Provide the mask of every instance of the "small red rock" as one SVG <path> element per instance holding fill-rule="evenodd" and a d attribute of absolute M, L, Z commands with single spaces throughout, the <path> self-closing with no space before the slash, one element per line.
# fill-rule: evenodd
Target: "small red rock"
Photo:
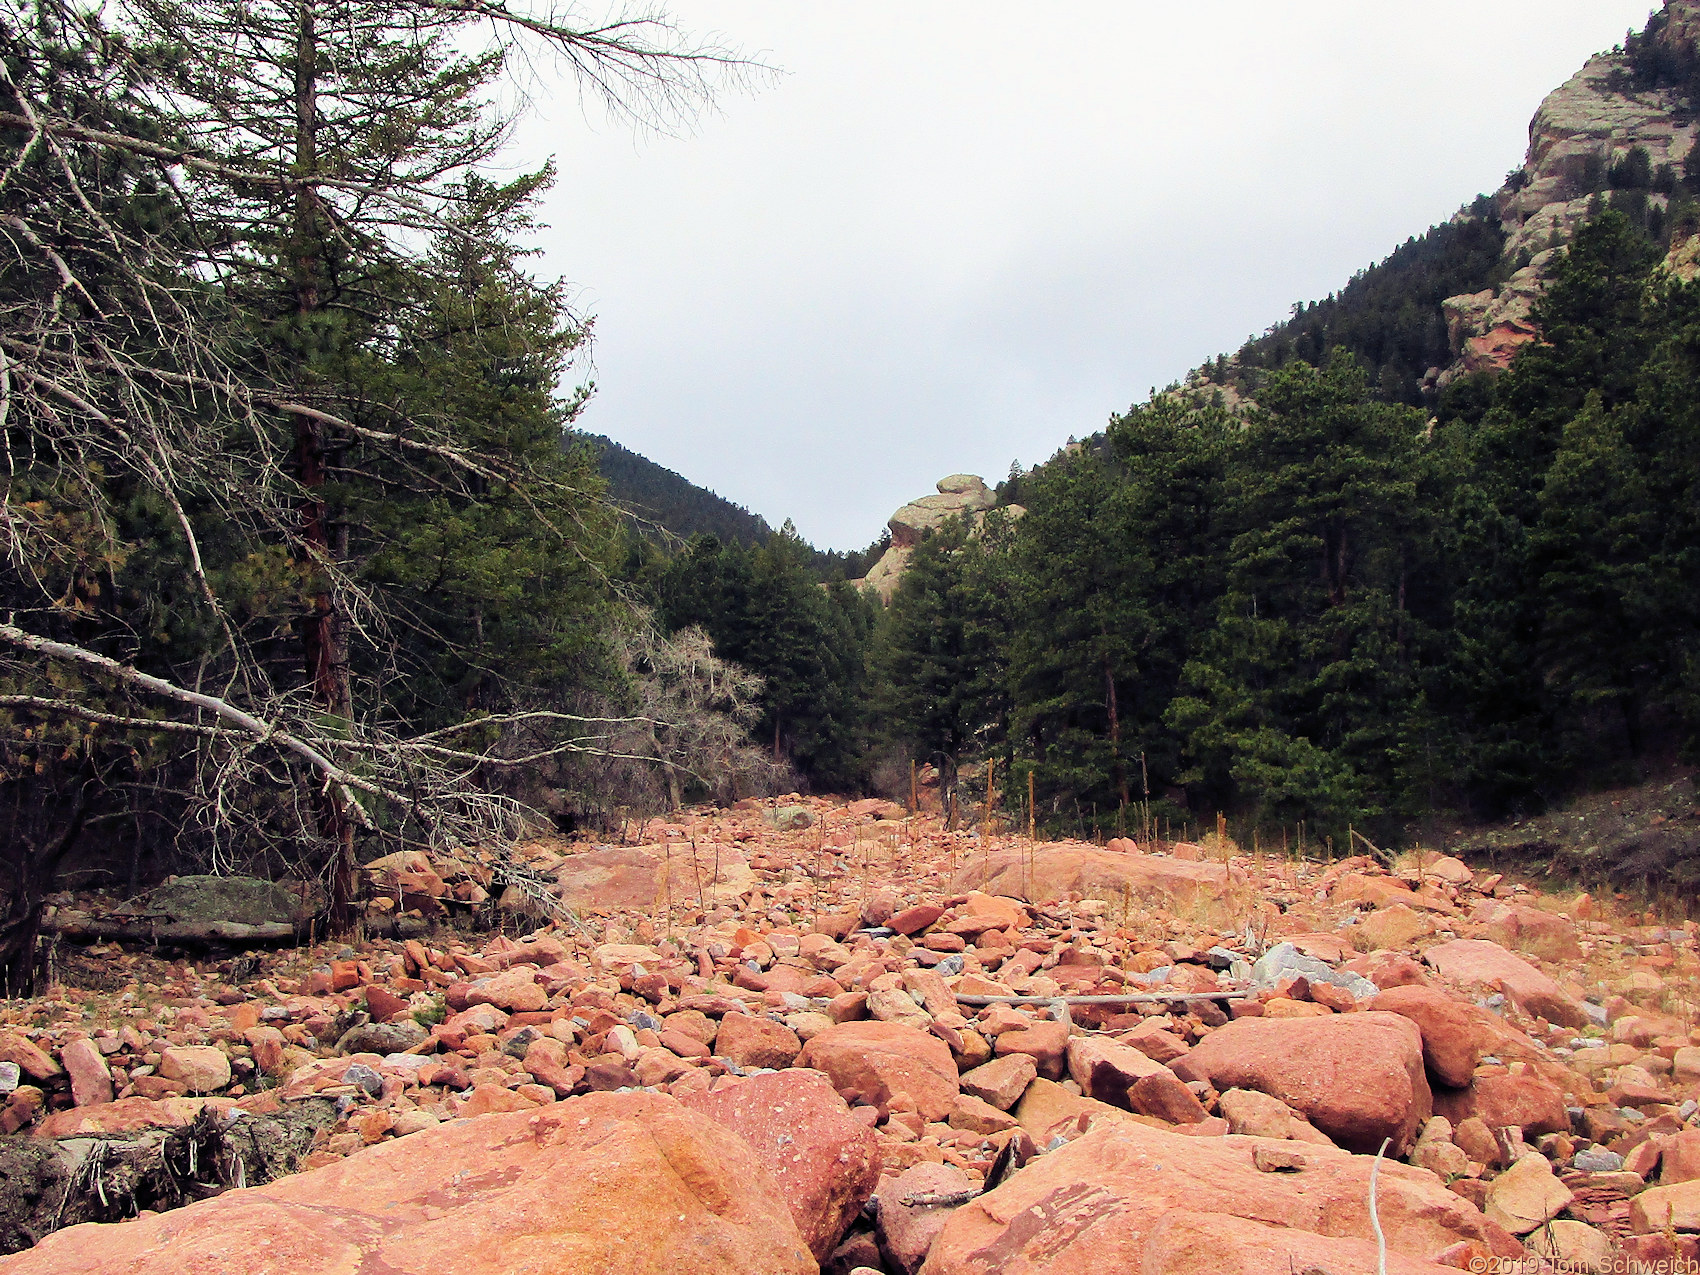
<path fill-rule="evenodd" d="M 1173 1074 L 1165 1070 L 1149 1074 L 1134 1082 L 1127 1090 L 1127 1104 L 1133 1111 L 1178 1125 L 1194 1124 L 1205 1120 L 1208 1114 L 1194 1093 Z"/>
<path fill-rule="evenodd" d="M 79 1107 L 113 1102 L 114 1092 L 110 1071 L 103 1056 L 92 1041 L 82 1038 L 69 1043 L 62 1048 L 60 1056 L 62 1064 L 70 1076 L 74 1103 Z"/>
<path fill-rule="evenodd" d="M 782 1024 L 767 1018 L 744 1014 L 728 1014 L 722 1021 L 716 1037 L 715 1051 L 741 1068 L 786 1068 L 795 1060 L 802 1045 L 796 1034 Z"/>
<path fill-rule="evenodd" d="M 894 932 L 907 936 L 914 935 L 934 924 L 944 913 L 944 907 L 931 904 L 920 904 L 898 911 L 886 923 Z"/>
<path fill-rule="evenodd" d="M 1043 1020 L 1033 1022 L 1029 1027 L 1000 1033 L 995 1044 L 995 1053 L 1001 1056 L 1020 1052 L 1033 1057 L 1040 1075 L 1053 1080 L 1062 1078 L 1066 1068 L 1066 1053 L 1069 1041 L 1069 1030 L 1066 1023 Z"/>
<path fill-rule="evenodd" d="M 368 1012 L 377 1020 L 382 1022 L 408 1009 L 408 1001 L 383 987 L 373 984 L 364 989 Z"/>

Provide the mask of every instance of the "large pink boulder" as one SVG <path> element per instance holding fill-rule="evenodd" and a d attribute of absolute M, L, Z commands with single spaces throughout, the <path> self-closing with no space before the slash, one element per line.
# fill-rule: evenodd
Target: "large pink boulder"
<path fill-rule="evenodd" d="M 194 1098 L 182 1097 L 153 1100 L 138 1095 L 110 1102 L 69 1108 L 48 1114 L 32 1131 L 33 1136 L 49 1139 L 124 1134 L 147 1129 L 178 1127 L 192 1123 L 204 1108 L 210 1107 L 215 1111 L 224 1111 L 236 1106 L 235 1100 L 227 1098 Z"/>
<path fill-rule="evenodd" d="M 1367 1203 L 1371 1159 L 1327 1147 L 1244 1137 L 1192 1138 L 1125 1120 L 1102 1124 L 1057 1151 L 1039 1158 L 994 1190 L 955 1210 L 932 1247 L 924 1275 L 986 1275 L 1000 1270 L 1035 1275 L 1286 1275 L 1314 1267 L 1343 1274 L 1376 1270 L 1376 1248 Z M 1475 1241 L 1498 1256 L 1520 1255 L 1518 1243 L 1426 1171 L 1384 1160 L 1378 1173 L 1377 1212 L 1387 1237 L 1389 1273 L 1443 1275 L 1431 1259 L 1460 1240 Z M 1261 1171 L 1256 1157 L 1278 1147 L 1287 1172 Z"/>
<path fill-rule="evenodd" d="M 1424 1058 L 1430 1072 L 1441 1084 L 1457 1088 L 1469 1086 L 1480 1059 L 1490 1046 L 1489 1038 L 1479 1027 L 1472 1012 L 1475 1006 L 1467 1006 L 1435 988 L 1415 985 L 1395 987 L 1382 992 L 1368 1002 L 1366 1009 L 1395 1013 L 1410 1019 L 1417 1024 L 1421 1037 Z"/>
<path fill-rule="evenodd" d="M 1172 1067 L 1184 1081 L 1207 1080 L 1220 1092 L 1233 1088 L 1252 1089 L 1280 1098 L 1338 1144 L 1352 1151 L 1374 1153 L 1385 1139 L 1391 1139 L 1390 1155 L 1408 1152 L 1421 1125 L 1432 1113 L 1432 1099 L 1424 1068 L 1421 1035 L 1412 1020 L 1392 1013 L 1370 1011 L 1308 1018 L 1242 1018 L 1212 1032 Z"/>
<path fill-rule="evenodd" d="M 825 1073 L 840 1094 L 851 1094 L 867 1104 L 887 1104 L 899 1094 L 907 1094 L 927 1121 L 943 1120 L 952 1110 L 959 1090 L 957 1069 L 949 1047 L 939 1038 L 896 1022 L 860 1021 L 838 1024 L 810 1038 L 795 1063 Z"/>
<path fill-rule="evenodd" d="M 1455 1125 L 1472 1116 L 1478 1116 L 1492 1129 L 1514 1126 L 1520 1128 L 1530 1141 L 1544 1134 L 1569 1131 L 1571 1125 L 1565 1092 L 1549 1081 L 1526 1071 L 1521 1074 L 1494 1074 L 1481 1076 L 1467 1089 L 1454 1091 L 1440 1090 L 1435 1093 L 1435 1112 L 1446 1117 Z"/>
<path fill-rule="evenodd" d="M 1171 907 L 1218 900 L 1228 887 L 1228 872 L 1221 863 L 1190 862 L 1175 858 L 1116 852 L 1083 843 L 1051 843 L 1037 857 L 1018 849 L 974 857 L 953 879 L 952 890 L 963 891 L 978 889 L 994 894 L 1018 894 L 1040 903 L 1074 892 L 1087 898 L 1120 898 L 1124 891 L 1138 898 L 1154 898 Z"/>
<path fill-rule="evenodd" d="M 819 1261 L 825 1260 L 877 1186 L 880 1172 L 878 1141 L 872 1130 L 852 1117 L 848 1107 L 824 1076 L 812 1070 L 790 1069 L 755 1076 L 714 1092 L 698 1091 L 682 1095 L 679 1101 L 742 1137 L 777 1182 L 804 1240 Z"/>
<path fill-rule="evenodd" d="M 698 849 L 688 845 L 596 846 L 570 853 L 553 871 L 562 901 L 574 909 L 653 909 L 667 895 L 670 874 L 674 899 L 697 898 L 700 887 L 708 899 L 734 897 L 753 886 L 755 878 L 742 848 L 733 842 L 703 843 Z"/>
<path fill-rule="evenodd" d="M 1582 1008 L 1564 992 L 1552 978 L 1498 944 L 1487 940 L 1456 939 L 1427 949 L 1422 958 L 1445 978 L 1466 986 L 1477 986 L 1501 992 L 1529 1013 L 1561 1026 L 1580 1028 L 1587 1025 L 1588 1020 Z"/>
<path fill-rule="evenodd" d="M 1472 911 L 1469 919 L 1479 924 L 1487 937 L 1509 948 L 1514 948 L 1547 960 L 1577 960 L 1582 954 L 1574 923 L 1566 916 L 1525 905 L 1504 903 L 1494 899 L 1482 899 Z"/>
<path fill-rule="evenodd" d="M 743 1139 L 664 1095 L 593 1094 L 534 1110 L 453 1122 L 363 1150 L 336 1164 L 128 1223 L 68 1227 L 0 1265 L 7 1275 L 261 1275 L 266 1272 L 454 1272 L 458 1275 L 504 1275 L 521 1270 L 597 1272 L 601 1275 L 743 1275 L 754 1271 L 811 1275 L 817 1270 L 775 1182 Z"/>

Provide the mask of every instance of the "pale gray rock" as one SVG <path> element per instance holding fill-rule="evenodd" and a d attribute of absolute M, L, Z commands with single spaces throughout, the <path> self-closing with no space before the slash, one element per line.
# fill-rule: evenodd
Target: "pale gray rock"
<path fill-rule="evenodd" d="M 1350 991 L 1355 999 L 1362 1000 L 1378 995 L 1380 989 L 1367 978 L 1344 971 L 1337 971 L 1318 958 L 1304 954 L 1291 943 L 1283 942 L 1272 948 L 1251 966 L 1252 986 L 1258 990 L 1274 987 L 1284 980 L 1302 976 L 1312 983 L 1326 983 Z"/>

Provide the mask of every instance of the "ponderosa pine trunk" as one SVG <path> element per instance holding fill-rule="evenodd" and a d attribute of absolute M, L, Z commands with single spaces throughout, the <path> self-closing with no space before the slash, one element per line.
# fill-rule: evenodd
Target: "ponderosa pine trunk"
<path fill-rule="evenodd" d="M 303 494 L 300 527 L 302 554 L 316 578 L 303 621 L 303 656 L 315 703 L 327 716 L 346 722 L 352 720 L 352 699 L 345 628 L 330 574 L 334 554 L 323 493 L 326 478 L 324 424 L 316 418 L 300 412 L 294 416 L 294 457 Z M 294 82 L 296 117 L 294 169 L 299 181 L 294 208 L 294 299 L 297 316 L 305 329 L 322 308 L 323 248 L 316 189 L 307 179 L 318 174 L 318 40 L 312 0 L 303 0 L 298 9 Z M 320 834 L 332 849 L 330 923 L 336 934 L 353 931 L 356 876 L 353 820 L 342 795 L 333 785 L 319 785 L 315 801 Z"/>

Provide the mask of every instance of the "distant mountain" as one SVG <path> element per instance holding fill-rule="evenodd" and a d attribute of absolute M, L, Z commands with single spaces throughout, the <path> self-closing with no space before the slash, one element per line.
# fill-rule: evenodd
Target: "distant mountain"
<path fill-rule="evenodd" d="M 775 531 L 763 518 L 606 437 L 576 430 L 573 437 L 599 450 L 599 471 L 608 483 L 610 496 L 634 515 L 634 521 L 650 538 L 687 540 L 697 534 L 712 534 L 725 543 L 736 543 L 752 548 L 763 544 Z M 864 575 L 886 546 L 884 537 L 860 552 L 810 549 L 812 566 L 821 580 L 854 579 Z"/>
<path fill-rule="evenodd" d="M 774 531 L 763 518 L 602 435 L 579 432 L 576 437 L 600 450 L 599 469 L 615 501 L 633 512 L 640 521 L 651 523 L 683 540 L 697 534 L 713 534 L 723 542 L 735 542 L 752 547 L 762 544 Z"/>

